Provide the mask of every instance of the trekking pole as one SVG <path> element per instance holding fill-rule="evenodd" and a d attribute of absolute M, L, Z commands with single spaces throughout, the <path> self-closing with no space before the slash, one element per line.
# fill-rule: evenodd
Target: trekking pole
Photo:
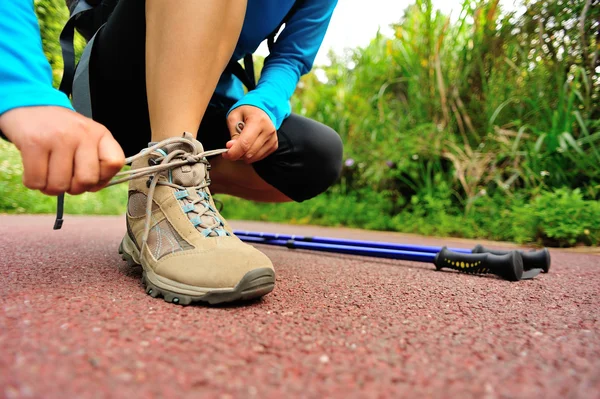
<path fill-rule="evenodd" d="M 414 252 L 418 252 L 431 253 L 435 254 L 441 251 L 443 247 L 401 244 L 386 242 L 356 240 L 311 236 L 302 236 L 270 233 L 235 230 L 234 235 L 275 240 L 291 240 L 299 242 L 306 242 L 327 244 L 359 247 L 385 249 Z M 550 268 L 551 261 L 549 251 L 545 248 L 540 250 L 524 251 L 518 251 L 523 259 L 523 266 L 525 271 L 535 269 L 542 269 L 546 274 Z M 478 244 L 473 250 L 461 248 L 447 248 L 452 252 L 468 254 L 479 253 L 490 253 L 494 255 L 506 255 L 512 251 L 488 249 Z"/>
<path fill-rule="evenodd" d="M 524 279 L 531 279 L 540 273 L 541 269 L 523 270 L 523 262 L 521 254 L 517 251 L 510 251 L 502 256 L 488 253 L 470 253 L 454 252 L 443 246 L 438 253 L 409 251 L 392 249 L 333 244 L 317 242 L 310 242 L 262 237 L 255 237 L 239 233 L 235 234 L 243 241 L 253 243 L 285 247 L 292 249 L 300 249 L 376 257 L 383 258 L 431 263 L 435 265 L 437 270 L 447 268 L 470 274 L 493 274 L 510 281 L 518 281 Z"/>

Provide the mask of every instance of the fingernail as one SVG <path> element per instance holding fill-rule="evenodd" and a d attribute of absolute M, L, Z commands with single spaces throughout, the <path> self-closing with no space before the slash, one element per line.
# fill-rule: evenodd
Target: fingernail
<path fill-rule="evenodd" d="M 249 159 L 253 157 L 253 154 L 247 154 L 246 157 L 246 159 Z"/>

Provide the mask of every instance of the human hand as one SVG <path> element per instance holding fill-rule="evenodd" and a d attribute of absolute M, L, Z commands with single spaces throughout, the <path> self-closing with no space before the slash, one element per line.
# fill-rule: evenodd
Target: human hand
<path fill-rule="evenodd" d="M 97 191 L 104 187 L 110 180 L 124 165 L 124 153 L 109 131 L 102 125 L 69 109 L 55 106 L 17 107 L 0 115 L 0 129 L 6 136 L 20 151 L 24 168 L 23 183 L 28 188 L 38 190 L 47 195 L 58 195 L 66 192 L 70 194 L 80 194 L 86 191 Z"/>
<path fill-rule="evenodd" d="M 278 142 L 276 129 L 268 115 L 262 109 L 252 106 L 239 106 L 231 112 L 227 118 L 227 122 L 232 139 L 226 143 L 226 148 L 230 150 L 222 155 L 224 158 L 231 161 L 242 160 L 249 164 L 263 159 L 275 151 L 278 147 Z M 237 126 L 242 122 L 243 130 Z"/>

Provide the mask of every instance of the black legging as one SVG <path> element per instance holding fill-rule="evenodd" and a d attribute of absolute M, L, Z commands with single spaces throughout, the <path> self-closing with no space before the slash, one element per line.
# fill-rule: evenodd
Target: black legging
<path fill-rule="evenodd" d="M 97 36 L 90 63 L 90 79 L 93 119 L 106 126 L 123 148 L 127 157 L 135 154 L 148 145 L 151 137 L 145 82 L 145 0 L 121 0 L 104 28 Z M 278 132 L 279 147 L 274 153 L 262 160 L 252 164 L 259 176 L 290 198 L 296 201 L 302 201 L 313 197 L 323 192 L 337 180 L 341 171 L 343 150 L 341 139 L 335 131 L 320 123 L 298 115 L 291 115 L 282 124 Z M 204 115 L 197 137 L 207 150 L 223 148 L 230 137 L 226 122 L 226 113 L 233 102 L 226 100 L 213 100 Z"/>

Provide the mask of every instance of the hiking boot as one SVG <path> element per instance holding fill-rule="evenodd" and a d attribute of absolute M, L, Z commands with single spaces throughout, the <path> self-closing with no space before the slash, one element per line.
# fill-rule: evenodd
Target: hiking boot
<path fill-rule="evenodd" d="M 171 138 L 151 146 L 130 159 L 131 169 L 119 175 L 129 175 L 111 184 L 129 180 L 129 194 L 127 214 L 127 232 L 118 250 L 129 264 L 141 265 L 143 269 L 143 281 L 147 293 L 154 297 L 161 296 L 168 302 L 185 305 L 198 301 L 213 304 L 238 300 L 247 300 L 260 297 L 272 291 L 275 283 L 275 275 L 271 261 L 261 252 L 237 238 L 216 208 L 208 187 L 210 183 L 209 174 L 210 166 L 206 157 L 220 154 L 228 150 L 204 151 L 202 145 L 187 132 L 182 137 Z"/>

